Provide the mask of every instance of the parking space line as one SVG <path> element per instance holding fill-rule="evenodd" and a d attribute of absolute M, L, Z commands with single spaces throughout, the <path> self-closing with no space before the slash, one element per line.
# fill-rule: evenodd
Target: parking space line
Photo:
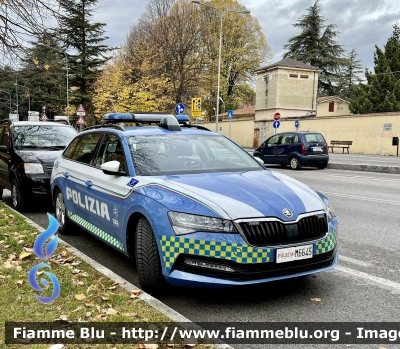
<path fill-rule="evenodd" d="M 371 267 L 373 265 L 370 263 L 366 262 L 356 259 L 348 257 L 341 255 L 340 256 L 340 261 L 342 261 L 354 264 L 361 266 L 367 267 Z"/>
<path fill-rule="evenodd" d="M 400 201 L 396 201 L 383 199 L 369 197 L 365 197 L 352 195 L 339 193 L 327 192 L 324 191 L 324 194 L 328 196 L 334 196 L 347 198 L 359 200 L 369 201 L 383 203 L 391 204 L 396 205 L 400 205 Z"/>
<path fill-rule="evenodd" d="M 396 292 L 400 292 L 400 283 L 395 282 L 387 279 L 376 276 L 349 268 L 341 266 L 337 266 L 334 270 L 335 271 L 347 274 L 355 277 L 361 279 L 368 281 L 377 285 L 378 287 L 391 290 L 395 290 Z"/>

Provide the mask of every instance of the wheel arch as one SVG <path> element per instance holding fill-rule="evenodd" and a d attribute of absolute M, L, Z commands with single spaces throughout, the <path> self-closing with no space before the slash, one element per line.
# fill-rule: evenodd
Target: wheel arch
<path fill-rule="evenodd" d="M 136 254 L 135 251 L 135 237 L 137 224 L 140 218 L 147 218 L 145 215 L 140 212 L 135 212 L 130 215 L 130 216 L 127 223 L 126 230 L 126 243 L 128 255 L 130 258 L 134 259 Z"/>

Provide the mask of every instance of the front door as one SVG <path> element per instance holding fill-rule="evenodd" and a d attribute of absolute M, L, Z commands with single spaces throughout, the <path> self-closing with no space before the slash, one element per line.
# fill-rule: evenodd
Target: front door
<path fill-rule="evenodd" d="M 122 206 L 125 198 L 129 191 L 127 184 L 129 180 L 125 151 L 122 143 L 118 136 L 110 133 L 105 135 L 100 143 L 97 155 L 93 162 L 93 166 L 92 170 L 86 173 L 85 179 L 87 196 L 89 201 L 94 202 L 94 206 L 88 210 L 88 221 L 96 230 L 95 234 L 101 238 L 116 249 L 125 251 L 125 238 L 126 218 L 123 214 Z M 119 174 L 115 175 L 106 174 L 99 168 L 102 164 L 109 161 L 120 161 Z"/>

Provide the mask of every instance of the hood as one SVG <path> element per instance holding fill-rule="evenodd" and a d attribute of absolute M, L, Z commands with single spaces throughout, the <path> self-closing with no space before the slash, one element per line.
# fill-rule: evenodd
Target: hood
<path fill-rule="evenodd" d="M 50 150 L 42 150 L 38 151 L 26 150 L 19 150 L 14 152 L 22 159 L 24 163 L 38 163 L 45 164 L 54 163 L 55 160 L 62 154 L 63 150 L 58 151 Z"/>
<path fill-rule="evenodd" d="M 284 221 L 293 221 L 300 214 L 325 209 L 323 202 L 317 193 L 305 185 L 290 177 L 271 171 L 251 171 L 242 173 L 216 173 L 185 175 L 179 175 L 151 178 L 151 183 L 141 183 L 149 189 L 149 186 L 156 185 L 159 190 L 166 190 L 182 196 L 208 208 L 222 218 L 231 219 L 265 217 L 277 217 Z M 170 195 L 157 195 L 153 197 L 172 210 L 182 211 L 182 207 L 174 207 L 175 200 L 171 200 Z M 290 209 L 293 215 L 290 219 L 283 215 L 282 209 Z M 154 196 L 151 190 L 146 190 L 146 195 Z"/>

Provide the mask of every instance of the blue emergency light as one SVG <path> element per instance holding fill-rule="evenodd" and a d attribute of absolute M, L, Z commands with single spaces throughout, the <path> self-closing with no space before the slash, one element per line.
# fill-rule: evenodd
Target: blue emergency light
<path fill-rule="evenodd" d="M 111 113 L 103 115 L 103 120 L 113 123 L 122 122 L 134 122 L 142 124 L 143 123 L 157 123 L 161 127 L 167 129 L 171 131 L 181 131 L 180 123 L 185 123 L 190 121 L 190 118 L 186 115 L 175 115 L 164 113 L 157 113 L 151 112 L 147 113 L 143 112 L 135 112 L 133 113 Z"/>

